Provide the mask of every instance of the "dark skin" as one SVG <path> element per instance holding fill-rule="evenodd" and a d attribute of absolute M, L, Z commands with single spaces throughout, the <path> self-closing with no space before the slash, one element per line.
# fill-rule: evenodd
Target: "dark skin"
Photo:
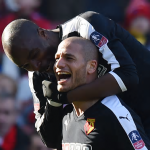
<path fill-rule="evenodd" d="M 13 31 L 17 28 L 14 28 L 20 23 L 16 22 L 14 22 L 9 24 L 5 29 L 2 36 L 2 42 L 4 50 L 7 56 L 19 67 L 27 70 L 28 71 L 35 71 L 53 73 L 53 67 L 55 60 L 55 54 L 57 50 L 57 48 L 60 42 L 59 35 L 59 29 L 51 30 L 47 30 L 40 28 L 34 24 L 32 28 L 29 25 L 31 24 L 32 27 L 31 21 L 28 25 L 28 28 L 23 28 L 23 27 L 15 32 Z M 121 90 L 116 80 L 111 74 L 108 73 L 91 83 L 83 86 L 81 86 L 73 90 L 68 92 L 67 95 L 69 102 L 71 102 L 77 100 L 91 100 L 101 98 L 112 95 L 117 94 L 121 92 Z M 11 33 L 15 33 L 14 35 Z M 82 90 L 82 95 L 81 93 Z"/>

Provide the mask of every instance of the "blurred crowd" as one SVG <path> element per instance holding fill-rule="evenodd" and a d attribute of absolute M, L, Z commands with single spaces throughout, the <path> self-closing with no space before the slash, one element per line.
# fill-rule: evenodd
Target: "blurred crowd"
<path fill-rule="evenodd" d="M 95 11 L 103 14 L 108 17 L 112 19 L 122 26 L 127 30 L 140 42 L 147 47 L 148 50 L 150 50 L 150 0 L 84 0 L 65 0 L 61 1 L 57 0 L 54 1 L 50 0 L 0 0 L 0 35 L 1 35 L 5 27 L 12 21 L 19 18 L 23 18 L 28 19 L 34 22 L 39 26 L 46 29 L 54 29 L 57 25 L 62 23 L 70 19 L 83 12 L 88 11 Z M 5 55 L 3 51 L 1 40 L 0 41 L 0 150 L 49 150 L 44 145 L 35 130 L 34 125 L 35 120 L 34 119 L 33 106 L 32 97 L 31 93 L 29 89 L 27 71 L 17 68 Z"/>

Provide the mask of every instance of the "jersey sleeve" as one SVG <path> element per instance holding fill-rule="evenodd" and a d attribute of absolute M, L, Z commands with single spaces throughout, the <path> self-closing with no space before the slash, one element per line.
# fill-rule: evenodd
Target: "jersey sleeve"
<path fill-rule="evenodd" d="M 116 25 L 115 22 L 110 19 L 107 18 L 100 14 L 93 12 L 89 11 L 79 15 L 67 22 L 61 25 L 62 36 L 62 40 L 63 40 L 68 37 L 73 36 L 80 36 L 87 39 L 91 40 L 98 48 L 100 53 L 101 53 L 101 58 L 100 66 L 102 66 L 102 68 L 100 68 L 100 75 L 104 75 L 108 71 L 116 80 L 122 91 L 126 91 L 129 88 L 131 88 L 138 84 L 138 78 L 136 68 L 134 63 L 132 59 L 127 51 L 120 41 L 120 39 L 115 36 L 115 29 Z"/>
<path fill-rule="evenodd" d="M 57 148 L 59 144 L 60 146 L 61 134 L 61 130 L 62 112 L 62 107 L 56 107 L 50 106 L 46 99 L 43 95 L 42 86 L 42 82 L 44 79 L 47 80 L 54 80 L 53 78 L 48 76 L 47 74 L 35 72 L 28 72 L 29 80 L 29 85 L 31 92 L 33 96 L 34 106 L 34 110 L 36 122 L 35 123 L 35 127 L 41 138 L 44 144 L 48 147 L 53 148 Z"/>

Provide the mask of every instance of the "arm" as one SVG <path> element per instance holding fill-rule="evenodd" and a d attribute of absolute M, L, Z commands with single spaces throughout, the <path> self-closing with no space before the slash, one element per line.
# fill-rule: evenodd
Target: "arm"
<path fill-rule="evenodd" d="M 61 136 L 61 130 L 62 112 L 62 106 L 58 107 L 55 107 L 51 105 L 47 102 L 47 100 L 43 95 L 42 85 L 42 81 L 45 79 L 50 80 L 47 74 L 43 74 L 35 72 L 30 72 L 28 73 L 29 77 L 29 83 L 30 89 L 32 93 L 34 102 L 34 111 L 36 120 L 35 125 L 36 129 L 40 136 L 44 144 L 48 147 L 53 148 L 58 148 L 56 147 L 60 144 Z"/>
<path fill-rule="evenodd" d="M 118 84 L 115 79 L 111 74 L 108 73 L 106 74 L 93 82 L 92 82 L 89 84 L 87 84 L 83 86 L 81 86 L 67 93 L 67 97 L 69 102 L 72 102 L 76 100 L 76 99 L 81 100 L 91 100 L 99 98 L 101 98 L 105 97 L 109 95 L 114 95 L 112 94 L 121 92 L 121 90 Z"/>
<path fill-rule="evenodd" d="M 94 82 L 78 88 L 74 90 L 69 92 L 67 95 L 69 101 L 71 102 L 75 100 L 76 99 L 84 100 L 88 100 L 96 98 L 102 98 L 111 95 L 117 94 L 121 92 L 127 91 L 127 90 L 136 86 L 138 82 L 138 78 L 136 68 L 134 63 L 132 59 L 122 43 L 121 43 L 119 38 L 116 37 L 115 32 L 116 28 L 116 24 L 111 20 L 97 13 L 93 12 L 87 12 L 81 15 L 62 25 L 62 39 L 63 39 L 73 35 L 71 34 L 77 33 L 73 36 L 76 36 L 78 31 L 78 35 L 91 40 L 98 48 L 101 56 L 100 59 L 100 64 L 105 67 L 107 71 Z"/>

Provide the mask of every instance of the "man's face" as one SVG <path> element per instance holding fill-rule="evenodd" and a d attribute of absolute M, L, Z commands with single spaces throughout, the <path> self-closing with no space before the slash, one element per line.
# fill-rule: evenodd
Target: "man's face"
<path fill-rule="evenodd" d="M 56 61 L 54 66 L 54 70 L 57 80 L 58 85 L 57 87 L 58 91 L 62 92 L 66 92 L 86 83 L 86 63 L 83 57 L 81 44 L 80 45 L 76 43 L 71 43 L 68 41 L 63 42 L 59 45 L 58 50 L 55 56 Z"/>
<path fill-rule="evenodd" d="M 57 49 L 52 46 L 54 45 L 50 45 L 46 40 L 39 37 L 40 38 L 36 38 L 30 41 L 27 42 L 29 43 L 21 42 L 23 43 L 21 48 L 17 49 L 18 48 L 9 49 L 8 47 L 9 54 L 6 53 L 9 58 L 16 64 L 21 68 L 25 69 L 28 71 L 34 71 L 45 72 L 49 72 L 53 71 L 53 66 L 55 61 L 54 57 L 56 50 Z"/>
<path fill-rule="evenodd" d="M 15 106 L 14 102 L 15 104 L 14 100 L 13 100 L 9 98 L 8 99 L 2 100 L 0 100 L 0 136 L 5 136 L 5 134 L 7 134 L 12 126 L 14 123 L 15 125 L 16 117 L 16 113 Z"/>

